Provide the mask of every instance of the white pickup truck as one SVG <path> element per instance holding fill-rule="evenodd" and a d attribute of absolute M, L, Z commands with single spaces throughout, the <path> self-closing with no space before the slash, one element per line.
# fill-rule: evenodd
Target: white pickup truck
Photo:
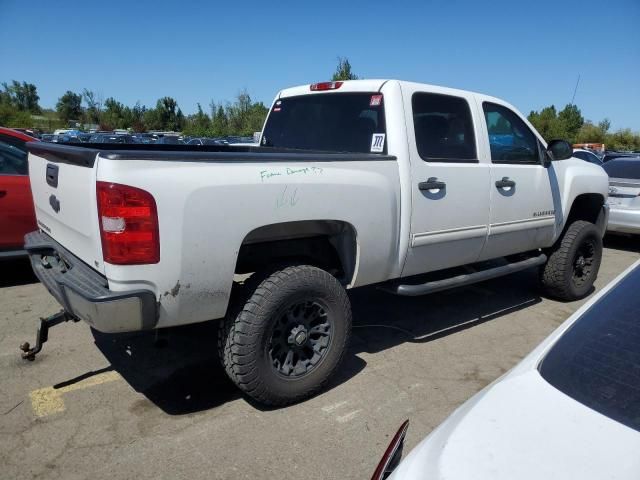
<path fill-rule="evenodd" d="M 308 397 L 323 387 L 336 370 L 348 346 L 351 324 L 350 304 L 345 289 L 374 284 L 398 295 L 422 295 L 532 267 L 540 268 L 542 284 L 551 295 L 569 301 L 589 294 L 600 264 L 607 213 L 608 178 L 600 167 L 572 158 L 571 147 L 565 141 L 546 142 L 514 107 L 496 98 L 465 91 L 394 80 L 365 80 L 314 84 L 281 90 L 274 100 L 257 147 L 29 144 L 29 170 L 39 229 L 25 237 L 34 272 L 65 309 L 42 322 L 36 346 L 23 345 L 24 357 L 32 359 L 46 341 L 48 327 L 64 320 L 83 320 L 101 332 L 135 331 L 220 319 L 218 351 L 228 375 L 246 394 L 265 404 L 282 405 Z"/>

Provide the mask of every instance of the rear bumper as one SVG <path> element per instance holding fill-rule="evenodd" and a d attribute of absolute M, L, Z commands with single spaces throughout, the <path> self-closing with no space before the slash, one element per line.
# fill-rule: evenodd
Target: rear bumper
<path fill-rule="evenodd" d="M 156 299 L 154 293 L 148 290 L 134 290 L 122 292 L 114 292 L 109 290 L 106 278 L 85 264 L 46 234 L 38 231 L 25 235 L 25 248 L 28 252 L 32 267 L 36 275 L 49 291 L 70 314 L 85 321 L 101 332 L 110 333 L 151 329 L 157 324 L 158 317 Z"/>
<path fill-rule="evenodd" d="M 640 210 L 634 209 L 630 209 L 616 208 L 612 206 L 610 209 L 607 231 L 625 233 L 640 233 Z"/>

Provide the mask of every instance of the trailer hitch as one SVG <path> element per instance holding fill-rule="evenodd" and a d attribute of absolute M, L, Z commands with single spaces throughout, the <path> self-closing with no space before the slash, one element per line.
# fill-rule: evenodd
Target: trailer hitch
<path fill-rule="evenodd" d="M 77 322 L 79 320 L 64 310 L 59 312 L 46 318 L 40 317 L 40 326 L 37 331 L 36 338 L 36 343 L 34 347 L 31 347 L 29 342 L 25 342 L 20 345 L 20 349 L 23 353 L 21 355 L 23 359 L 31 361 L 35 360 L 35 356 L 42 350 L 43 345 L 48 339 L 48 332 L 50 328 L 64 322 L 71 321 Z"/>

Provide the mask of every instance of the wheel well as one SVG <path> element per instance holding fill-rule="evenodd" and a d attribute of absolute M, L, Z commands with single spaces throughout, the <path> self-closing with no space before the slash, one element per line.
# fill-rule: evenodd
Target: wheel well
<path fill-rule="evenodd" d="M 577 220 L 585 220 L 598 226 L 603 232 L 606 227 L 604 224 L 605 216 L 602 207 L 605 201 L 604 197 L 600 194 L 592 193 L 587 194 L 582 194 L 576 197 L 571 207 L 566 224 L 565 228 L 573 222 Z"/>
<path fill-rule="evenodd" d="M 255 229 L 248 234 L 243 241 L 238 254 L 235 273 L 244 274 L 259 271 L 271 265 L 282 263 L 304 263 L 324 269 L 346 284 L 350 283 L 354 276 L 357 252 L 357 243 L 355 227 L 345 222 L 332 220 L 310 220 L 272 224 Z"/>

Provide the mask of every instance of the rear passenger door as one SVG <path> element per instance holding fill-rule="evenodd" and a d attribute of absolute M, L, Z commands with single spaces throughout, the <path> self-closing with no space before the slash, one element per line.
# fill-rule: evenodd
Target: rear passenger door
<path fill-rule="evenodd" d="M 519 115 L 506 105 L 488 101 L 480 101 L 479 109 L 484 117 L 483 132 L 484 146 L 481 153 L 491 165 L 491 213 L 488 238 L 480 258 L 484 260 L 535 249 L 549 245 L 554 236 L 556 216 L 554 205 L 554 196 L 559 196 L 553 164 L 546 168 L 543 164 L 543 146 L 536 135 Z"/>
<path fill-rule="evenodd" d="M 483 121 L 476 111 L 473 95 L 461 92 L 444 90 L 440 93 L 421 91 L 419 86 L 403 88 L 404 103 L 408 121 L 407 127 L 411 168 L 411 194 L 412 204 L 410 246 L 402 276 L 407 276 L 475 262 L 479 256 L 487 235 L 489 215 L 489 165 L 480 161 L 478 156 L 477 125 Z"/>

